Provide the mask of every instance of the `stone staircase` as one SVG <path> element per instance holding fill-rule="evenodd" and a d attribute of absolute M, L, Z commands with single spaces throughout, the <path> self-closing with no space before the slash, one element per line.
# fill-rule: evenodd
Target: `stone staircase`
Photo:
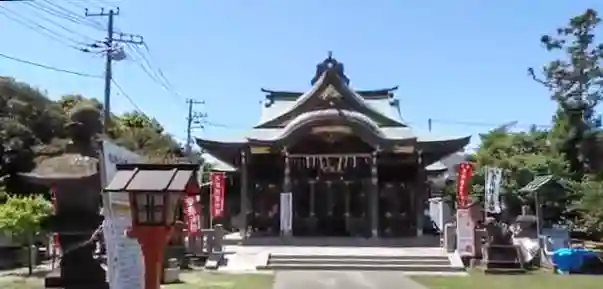
<path fill-rule="evenodd" d="M 303 255 L 297 254 L 277 253 L 279 254 L 271 253 L 268 258 L 267 264 L 257 267 L 258 270 L 322 270 L 377 271 L 402 271 L 410 274 L 415 273 L 419 274 L 464 272 L 463 266 L 453 266 L 448 256 L 444 254 L 424 256 L 420 255 L 364 255 L 316 254 L 307 254 Z"/>

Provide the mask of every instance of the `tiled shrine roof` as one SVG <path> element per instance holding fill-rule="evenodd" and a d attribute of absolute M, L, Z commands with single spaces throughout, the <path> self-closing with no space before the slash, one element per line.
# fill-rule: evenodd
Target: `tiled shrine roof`
<path fill-rule="evenodd" d="M 208 152 L 220 160 L 228 162 L 232 154 L 245 146 L 275 144 L 287 139 L 298 130 L 334 124 L 352 126 L 359 135 L 359 130 L 371 139 L 376 146 L 386 143 L 385 147 L 410 146 L 425 153 L 434 153 L 439 156 L 426 165 L 432 164 L 440 158 L 460 150 L 469 143 L 470 136 L 448 137 L 430 133 L 418 133 L 407 124 L 401 115 L 398 101 L 393 94 L 397 87 L 371 91 L 355 91 L 349 85 L 349 78 L 344 74 L 343 65 L 330 56 L 326 60 L 318 64 L 316 74 L 313 80 L 311 89 L 304 93 L 294 92 L 262 90 L 267 93 L 259 123 L 239 138 L 228 140 L 197 139 L 197 143 Z"/>

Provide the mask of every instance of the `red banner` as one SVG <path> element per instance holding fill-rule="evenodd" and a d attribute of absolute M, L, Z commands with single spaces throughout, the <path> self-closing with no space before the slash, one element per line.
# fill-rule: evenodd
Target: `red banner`
<path fill-rule="evenodd" d="M 56 194 L 56 190 L 53 184 L 50 189 L 51 198 L 52 206 L 52 210 L 53 214 L 56 214 L 57 205 Z M 57 233 L 53 233 L 52 237 L 53 249 L 58 250 L 60 249 L 60 247 L 58 235 Z"/>
<path fill-rule="evenodd" d="M 225 174 L 222 172 L 210 172 L 211 188 L 211 213 L 212 217 L 219 217 L 223 216 L 224 212 L 225 179 Z"/>
<path fill-rule="evenodd" d="M 184 207 L 184 213 L 186 217 L 187 228 L 189 236 L 198 236 L 201 231 L 201 216 L 200 212 L 201 212 L 200 204 L 196 200 L 196 196 L 186 196 L 183 200 L 184 204 L 183 209 Z"/>
<path fill-rule="evenodd" d="M 469 206 L 469 187 L 471 184 L 471 179 L 473 172 L 473 167 L 471 163 L 466 162 L 459 164 L 457 179 L 457 192 L 458 208 L 465 208 Z"/>

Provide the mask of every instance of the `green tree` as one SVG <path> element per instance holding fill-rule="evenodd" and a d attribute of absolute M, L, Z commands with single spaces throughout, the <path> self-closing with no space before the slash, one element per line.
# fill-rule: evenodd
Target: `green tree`
<path fill-rule="evenodd" d="M 42 220 L 52 212 L 52 206 L 50 202 L 46 200 L 41 196 L 30 197 L 30 196 L 23 197 L 17 196 L 8 196 L 5 203 L 0 204 L 0 231 L 8 234 L 12 236 L 13 240 L 28 245 L 29 261 L 29 272 L 32 273 L 31 254 L 31 245 L 34 237 L 40 233 L 40 225 Z"/>
<path fill-rule="evenodd" d="M 165 133 L 164 129 L 156 119 L 152 118 L 141 112 L 129 112 L 115 118 L 114 125 L 112 132 L 118 144 L 136 152 L 140 153 L 152 159 L 150 160 L 164 162 L 174 158 L 185 157 L 181 147 L 170 135 Z"/>
<path fill-rule="evenodd" d="M 40 233 L 40 221 L 52 212 L 52 204 L 41 196 L 8 196 L 6 200 L 3 204 L 0 204 L 0 229 L 10 233 L 14 237 L 22 241 L 26 240 L 30 233 Z"/>
<path fill-rule="evenodd" d="M 568 162 L 566 175 L 570 178 L 575 197 L 574 207 L 580 214 L 573 224 L 588 230 L 592 234 L 601 233 L 603 228 L 603 216 L 601 212 L 601 193 L 603 177 L 603 134 L 600 116 L 596 113 L 596 109 L 603 99 L 603 70 L 601 66 L 603 59 L 603 43 L 597 43 L 595 34 L 601 20 L 596 11 L 588 8 L 585 12 L 570 19 L 569 23 L 557 29 L 555 35 L 543 35 L 541 42 L 547 50 L 558 57 L 543 67 L 540 78 L 535 74 L 533 69 L 528 69 L 533 79 L 547 88 L 551 94 L 551 99 L 558 103 L 558 109 L 553 119 L 553 127 L 551 131 L 551 145 Z"/>
<path fill-rule="evenodd" d="M 472 195 L 474 199 L 482 200 L 484 194 L 485 168 L 489 166 L 503 168 L 503 182 L 501 186 L 501 194 L 512 213 L 519 213 L 522 203 L 534 204 L 534 199 L 532 195 L 520 195 L 518 190 L 540 175 L 552 175 L 563 177 L 566 170 L 566 161 L 551 149 L 550 142 L 550 135 L 548 131 L 533 128 L 526 132 L 510 132 L 506 129 L 499 129 L 480 135 L 481 143 L 473 158 L 475 169 L 475 173 L 472 179 Z M 541 201 L 555 203 L 559 206 L 565 208 L 568 203 L 572 202 L 574 197 L 570 192 L 561 190 L 547 195 Z M 564 219 L 564 210 L 553 219 Z"/>
<path fill-rule="evenodd" d="M 581 180 L 585 174 L 601 168 L 598 160 L 600 144 L 597 139 L 600 132 L 601 118 L 595 114 L 595 108 L 603 99 L 603 70 L 600 65 L 603 58 L 603 43 L 595 43 L 595 32 L 601 20 L 596 11 L 592 9 L 588 9 L 583 13 L 570 19 L 568 24 L 557 29 L 555 35 L 545 35 L 540 39 L 546 50 L 562 57 L 553 60 L 542 68 L 542 78 L 538 77 L 532 68 L 528 70 L 534 80 L 543 85 L 550 91 L 552 100 L 558 103 L 559 108 L 554 118 L 554 126 L 552 133 L 558 141 L 552 144 L 558 151 L 563 154 L 569 164 L 569 169 L 574 180 Z"/>
<path fill-rule="evenodd" d="M 73 125 L 67 126 L 73 121 L 87 123 L 87 127 L 81 131 L 100 135 L 101 131 L 100 112 L 103 107 L 99 101 L 78 94 L 64 95 L 57 101 L 50 100 L 44 91 L 38 90 L 27 84 L 8 77 L 0 77 L 0 177 L 8 192 L 12 194 L 39 192 L 48 190 L 24 182 L 18 177 L 18 173 L 31 171 L 36 164 L 46 158 L 61 155 L 66 151 L 69 142 L 68 133 L 70 129 L 75 129 Z M 113 115 L 108 136 L 111 140 L 153 160 L 164 162 L 169 162 L 175 158 L 183 156 L 180 146 L 164 129 L 157 120 L 138 112 L 131 112 L 123 115 Z"/>
<path fill-rule="evenodd" d="M 586 179 L 584 181 L 575 183 L 576 190 L 581 192 L 582 198 L 576 202 L 574 208 L 581 212 L 580 217 L 576 225 L 584 229 L 591 234 L 592 234 L 594 239 L 601 239 L 603 231 L 603 183 L 599 181 L 594 181 Z"/>

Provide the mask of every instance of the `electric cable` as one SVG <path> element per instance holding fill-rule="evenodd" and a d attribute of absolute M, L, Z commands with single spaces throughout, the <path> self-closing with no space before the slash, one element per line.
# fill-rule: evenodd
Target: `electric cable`
<path fill-rule="evenodd" d="M 31 61 L 0 53 L 0 57 L 10 60 L 34 66 L 45 69 L 63 73 L 85 77 L 92 78 L 102 78 L 102 76 L 96 75 L 80 72 L 59 68 Z"/>
<path fill-rule="evenodd" d="M 31 30 L 68 47 L 82 51 L 77 45 L 81 44 L 80 42 L 69 37 L 60 34 L 38 23 L 31 21 L 24 20 L 19 14 L 9 9 L 4 6 L 0 6 L 0 13 L 10 20 L 11 20 Z M 71 42 L 75 44 L 69 44 L 64 42 Z"/>

